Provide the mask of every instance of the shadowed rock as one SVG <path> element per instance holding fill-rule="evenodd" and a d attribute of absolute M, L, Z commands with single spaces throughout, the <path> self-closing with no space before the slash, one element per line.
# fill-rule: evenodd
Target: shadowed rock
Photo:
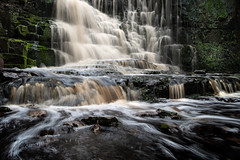
<path fill-rule="evenodd" d="M 0 73 L 2 70 L 3 67 L 4 69 L 4 62 L 2 58 L 0 56 Z"/>
<path fill-rule="evenodd" d="M 54 130 L 52 129 L 46 129 L 41 131 L 40 131 L 39 135 L 43 137 L 44 136 L 50 135 L 54 135 Z"/>
<path fill-rule="evenodd" d="M 0 116 L 5 114 L 6 113 L 13 111 L 9 108 L 7 107 L 0 107 Z"/>
<path fill-rule="evenodd" d="M 158 109 L 157 112 L 159 117 L 161 118 L 170 117 L 172 119 L 174 119 L 179 120 L 183 118 L 181 117 L 177 114 L 177 113 L 165 111 L 165 110 Z"/>
<path fill-rule="evenodd" d="M 115 117 L 90 117 L 86 118 L 81 120 L 81 121 L 88 125 L 90 125 L 97 124 L 97 120 L 99 123 L 99 125 L 101 125 L 109 127 L 114 126 L 114 127 L 118 126 L 118 119 Z"/>

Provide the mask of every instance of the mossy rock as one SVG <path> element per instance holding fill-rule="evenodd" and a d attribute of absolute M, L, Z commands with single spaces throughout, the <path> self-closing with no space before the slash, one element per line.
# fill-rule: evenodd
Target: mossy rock
<path fill-rule="evenodd" d="M 15 67 L 20 68 L 25 68 L 26 66 L 24 65 L 25 57 L 21 55 L 12 53 L 3 53 L 1 54 L 3 59 L 4 59 L 4 67 L 7 68 L 13 68 Z"/>
<path fill-rule="evenodd" d="M 27 48 L 26 48 L 28 44 L 27 42 L 20 39 L 8 39 L 8 46 L 7 44 L 8 49 L 8 53 L 13 53 L 21 55 L 25 55 L 27 51 Z"/>
<path fill-rule="evenodd" d="M 40 67 L 43 63 L 46 66 L 55 66 L 55 54 L 53 50 L 49 48 L 39 45 L 32 45 L 30 49 L 29 47 L 29 52 L 28 54 L 29 58 L 36 60 L 36 66 Z"/>
<path fill-rule="evenodd" d="M 27 37 L 25 36 L 29 33 L 28 26 L 22 25 L 18 25 L 16 29 L 17 29 L 18 33 L 19 34 L 23 36 L 23 37 Z"/>

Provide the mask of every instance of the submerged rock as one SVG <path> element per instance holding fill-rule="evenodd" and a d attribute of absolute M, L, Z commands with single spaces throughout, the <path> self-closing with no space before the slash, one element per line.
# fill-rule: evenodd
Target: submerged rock
<path fill-rule="evenodd" d="M 35 118 L 36 117 L 41 118 L 42 117 L 46 117 L 47 115 L 47 111 L 43 110 L 33 110 L 35 111 L 30 111 L 28 114 L 29 116 Z"/>
<path fill-rule="evenodd" d="M 145 112 L 137 113 L 136 115 L 140 117 L 153 117 L 158 116 L 158 113 L 154 112 L 147 112 L 149 111 Z"/>
<path fill-rule="evenodd" d="M 177 114 L 177 113 L 165 111 L 165 110 L 158 109 L 157 112 L 159 117 L 161 118 L 170 117 L 171 119 L 180 120 L 183 118 Z"/>
<path fill-rule="evenodd" d="M 87 118 L 81 120 L 81 121 L 88 125 L 98 124 L 97 123 L 98 120 L 99 124 L 100 125 L 106 126 L 109 127 L 113 127 L 111 126 L 115 127 L 118 126 L 118 119 L 115 117 L 89 117 Z"/>
<path fill-rule="evenodd" d="M 177 113 L 165 111 L 165 110 L 158 109 L 156 112 L 153 112 L 149 111 L 137 113 L 136 116 L 143 117 L 157 117 L 157 116 L 161 118 L 170 117 L 171 119 L 175 119 L 180 120 L 181 118 Z"/>

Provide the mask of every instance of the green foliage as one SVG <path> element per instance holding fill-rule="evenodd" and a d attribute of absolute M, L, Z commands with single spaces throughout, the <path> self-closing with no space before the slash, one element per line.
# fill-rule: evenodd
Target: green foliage
<path fill-rule="evenodd" d="M 231 21 L 231 16 L 234 11 L 235 4 L 230 0 L 230 2 L 225 0 L 204 0 L 200 1 L 188 1 L 184 2 L 184 5 L 186 5 L 186 8 L 184 8 L 183 13 L 190 21 L 190 22 L 193 26 L 197 26 L 203 28 L 217 28 L 218 26 L 222 26 L 227 24 Z"/>
<path fill-rule="evenodd" d="M 201 68 L 206 69 L 206 70 L 211 72 L 212 71 L 223 71 L 225 68 L 225 64 L 223 54 L 224 56 L 224 50 L 221 45 L 214 43 L 199 43 L 196 47 L 199 53 L 198 54 Z"/>

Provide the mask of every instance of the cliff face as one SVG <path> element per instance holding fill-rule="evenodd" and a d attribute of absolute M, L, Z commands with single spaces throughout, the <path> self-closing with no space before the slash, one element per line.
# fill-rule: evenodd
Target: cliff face
<path fill-rule="evenodd" d="M 194 0 L 196 1 L 188 0 L 182 0 L 182 22 L 183 36 L 182 43 L 188 43 L 193 45 L 197 49 L 198 61 L 198 69 L 205 69 L 209 71 L 218 72 L 240 72 L 240 38 L 240 2 L 237 0 Z"/>
<path fill-rule="evenodd" d="M 40 66 L 42 63 L 46 65 L 54 65 L 54 53 L 49 48 L 51 44 L 51 37 L 50 22 L 52 13 L 53 3 L 51 0 L 2 0 L 0 7 L 0 56 L 4 59 L 5 67 L 15 67 L 24 68 L 34 66 Z"/>

